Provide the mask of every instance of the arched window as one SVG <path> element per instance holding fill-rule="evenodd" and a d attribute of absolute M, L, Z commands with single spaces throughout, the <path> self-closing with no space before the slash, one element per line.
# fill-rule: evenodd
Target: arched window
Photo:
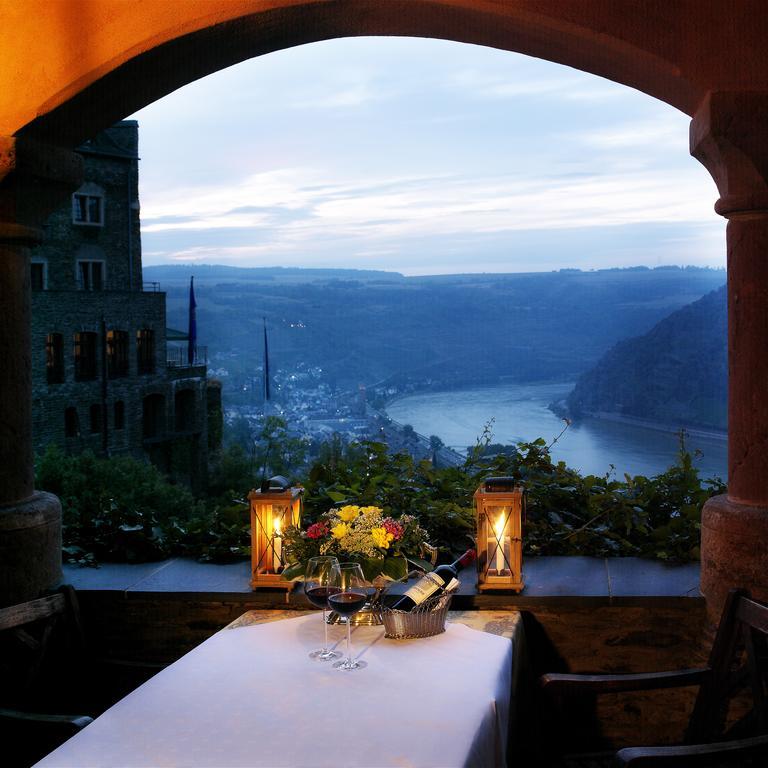
<path fill-rule="evenodd" d="M 32 291 L 42 291 L 47 289 L 47 262 L 43 259 L 33 258 L 30 265 L 30 269 L 31 287 Z"/>
<path fill-rule="evenodd" d="M 116 378 L 128 375 L 129 369 L 129 355 L 128 351 L 129 339 L 128 332 L 121 330 L 109 330 L 106 337 L 107 369 L 109 378 Z"/>
<path fill-rule="evenodd" d="M 74 334 L 74 351 L 75 379 L 78 381 L 91 380 L 96 378 L 97 368 L 97 334 L 94 332 L 78 332 Z"/>
<path fill-rule="evenodd" d="M 77 251 L 75 255 L 75 277 L 77 288 L 84 291 L 102 291 L 106 286 L 106 256 L 102 248 L 94 244 L 83 244 Z"/>
<path fill-rule="evenodd" d="M 165 397 L 161 394 L 151 394 L 143 399 L 143 410 L 142 415 L 143 437 L 147 439 L 162 437 L 166 431 L 165 414 Z"/>
<path fill-rule="evenodd" d="M 116 401 L 114 404 L 114 430 L 122 430 L 125 426 L 125 406 L 124 401 Z"/>
<path fill-rule="evenodd" d="M 72 220 L 74 224 L 88 226 L 104 226 L 104 192 L 99 186 L 93 183 L 86 183 L 72 195 Z"/>
<path fill-rule="evenodd" d="M 195 426 L 195 392 L 191 389 L 184 389 L 176 392 L 174 400 L 175 420 L 175 430 L 178 432 L 193 431 Z"/>
<path fill-rule="evenodd" d="M 65 426 L 65 436 L 69 438 L 79 437 L 80 433 L 79 419 L 76 407 L 67 407 L 64 414 Z"/>
<path fill-rule="evenodd" d="M 153 373 L 155 369 L 155 349 L 154 330 L 145 328 L 137 330 L 137 369 L 139 374 L 144 374 Z"/>
<path fill-rule="evenodd" d="M 90 433 L 99 433 L 102 429 L 102 404 L 92 404 L 89 409 Z"/>
<path fill-rule="evenodd" d="M 52 333 L 46 335 L 46 375 L 48 384 L 56 384 L 64 382 L 64 364 L 63 341 L 63 335 L 59 333 Z"/>

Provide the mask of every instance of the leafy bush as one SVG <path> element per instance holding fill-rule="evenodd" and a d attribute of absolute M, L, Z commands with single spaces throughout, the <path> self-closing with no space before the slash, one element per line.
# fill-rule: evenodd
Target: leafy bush
<path fill-rule="evenodd" d="M 250 554 L 248 505 L 208 502 L 195 499 L 187 488 L 169 483 L 160 471 L 151 465 L 128 457 L 99 458 L 88 452 L 75 456 L 65 455 L 58 447 L 49 447 L 37 463 L 37 484 L 60 497 L 63 513 L 63 554 L 66 562 L 94 565 L 99 561 L 140 562 L 160 559 L 173 555 L 189 555 L 205 560 L 223 561 Z"/>
<path fill-rule="evenodd" d="M 462 467 L 434 468 L 427 460 L 417 463 L 407 454 L 388 455 L 385 445 L 365 442 L 314 463 L 307 482 L 307 511 L 310 519 L 338 503 L 374 504 L 383 507 L 388 514 L 413 514 L 430 533 L 433 541 L 448 558 L 457 555 L 471 543 L 474 530 L 472 494 L 486 476 L 512 476 L 525 487 L 527 504 L 523 543 L 527 554 L 546 555 L 642 556 L 675 561 L 697 560 L 699 556 L 700 512 L 707 498 L 726 489 L 720 479 L 701 481 L 682 437 L 676 463 L 665 472 L 653 478 L 625 476 L 623 480 L 591 475 L 583 476 L 562 462 L 554 463 L 543 438 L 489 453 L 488 441 L 481 439 Z"/>
<path fill-rule="evenodd" d="M 158 559 L 167 555 L 166 532 L 174 520 L 187 520 L 199 512 L 200 505 L 186 488 L 169 484 L 156 468 L 128 457 L 98 458 L 89 452 L 74 456 L 66 455 L 58 448 L 50 446 L 37 463 L 37 485 L 60 497 L 63 511 L 64 556 L 71 561 L 88 563 L 96 559 L 108 559 L 131 562 Z"/>
<path fill-rule="evenodd" d="M 726 490 L 720 479 L 702 481 L 682 437 L 676 464 L 654 478 L 581 475 L 561 462 L 553 463 L 544 439 L 492 450 L 486 434 L 460 467 L 437 467 L 403 453 L 391 454 L 381 442 L 363 442 L 345 447 L 337 440 L 324 445 L 305 479 L 305 522 L 310 523 L 332 508 L 344 503 L 381 507 L 387 516 L 413 515 L 428 532 L 432 544 L 440 548 L 442 560 L 456 556 L 472 544 L 474 529 L 472 494 L 485 477 L 511 475 L 525 487 L 527 503 L 524 542 L 526 554 L 547 555 L 641 556 L 674 561 L 697 560 L 699 553 L 701 507 L 709 496 Z M 156 468 L 129 458 L 102 459 L 88 453 L 70 457 L 51 447 L 37 462 L 37 485 L 58 495 L 63 505 L 64 553 L 67 561 L 93 565 L 97 560 L 140 561 L 180 554 L 220 562 L 250 555 L 248 505 L 235 501 L 257 483 L 253 462 L 236 446 L 223 453 L 212 471 L 209 499 L 195 499 L 185 487 L 169 484 Z"/>

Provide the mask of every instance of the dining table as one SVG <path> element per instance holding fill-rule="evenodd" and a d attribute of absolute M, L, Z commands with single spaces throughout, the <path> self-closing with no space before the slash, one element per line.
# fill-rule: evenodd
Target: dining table
<path fill-rule="evenodd" d="M 520 616 L 517 612 L 467 611 L 450 613 L 444 633 L 425 638 L 401 640 L 385 638 L 384 626 L 358 626 L 352 630 L 352 656 L 367 661 L 367 666 L 352 671 L 336 670 L 331 662 L 310 659 L 309 652 L 323 644 L 323 625 L 320 613 L 277 613 L 251 611 L 215 634 L 115 704 L 36 765 L 40 768 L 237 768 L 333 768 L 348 767 L 445 768 L 471 766 L 490 768 L 506 766 L 508 736 L 522 635 Z M 346 640 L 345 626 L 329 626 L 329 640 L 342 653 Z"/>

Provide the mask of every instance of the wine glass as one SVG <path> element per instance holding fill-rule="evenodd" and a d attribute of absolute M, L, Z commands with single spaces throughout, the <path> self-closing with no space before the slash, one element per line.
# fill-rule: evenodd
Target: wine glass
<path fill-rule="evenodd" d="M 341 670 L 353 670 L 367 666 L 367 661 L 353 660 L 351 656 L 351 631 L 350 624 L 351 616 L 363 608 L 368 598 L 367 591 L 368 585 L 363 574 L 361 566 L 356 563 L 342 563 L 339 568 L 340 572 L 340 590 L 329 597 L 329 606 L 340 615 L 346 617 L 347 631 L 347 659 L 335 662 L 333 666 Z"/>
<path fill-rule="evenodd" d="M 309 559 L 305 570 L 304 589 L 305 594 L 311 603 L 322 610 L 324 631 L 324 647 L 313 651 L 309 654 L 310 658 L 323 661 L 338 658 L 341 654 L 328 647 L 328 633 L 326 619 L 326 612 L 329 596 L 340 592 L 340 571 L 338 558 L 331 556 L 318 556 Z"/>

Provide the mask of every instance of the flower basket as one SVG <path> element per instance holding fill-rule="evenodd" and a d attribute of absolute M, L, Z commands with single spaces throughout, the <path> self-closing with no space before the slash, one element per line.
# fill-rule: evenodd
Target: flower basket
<path fill-rule="evenodd" d="M 408 515 L 397 517 L 385 515 L 381 507 L 346 505 L 328 511 L 304 531 L 293 525 L 284 532 L 282 544 L 284 555 L 288 564 L 283 573 L 284 579 L 299 579 L 303 577 L 306 563 L 310 557 L 321 555 L 334 555 L 342 562 L 355 562 L 360 564 L 366 579 L 373 583 L 377 578 L 389 581 L 400 580 L 406 576 L 411 564 L 424 570 L 431 570 L 438 551 L 429 545 L 426 531 L 420 527 L 415 517 Z"/>

